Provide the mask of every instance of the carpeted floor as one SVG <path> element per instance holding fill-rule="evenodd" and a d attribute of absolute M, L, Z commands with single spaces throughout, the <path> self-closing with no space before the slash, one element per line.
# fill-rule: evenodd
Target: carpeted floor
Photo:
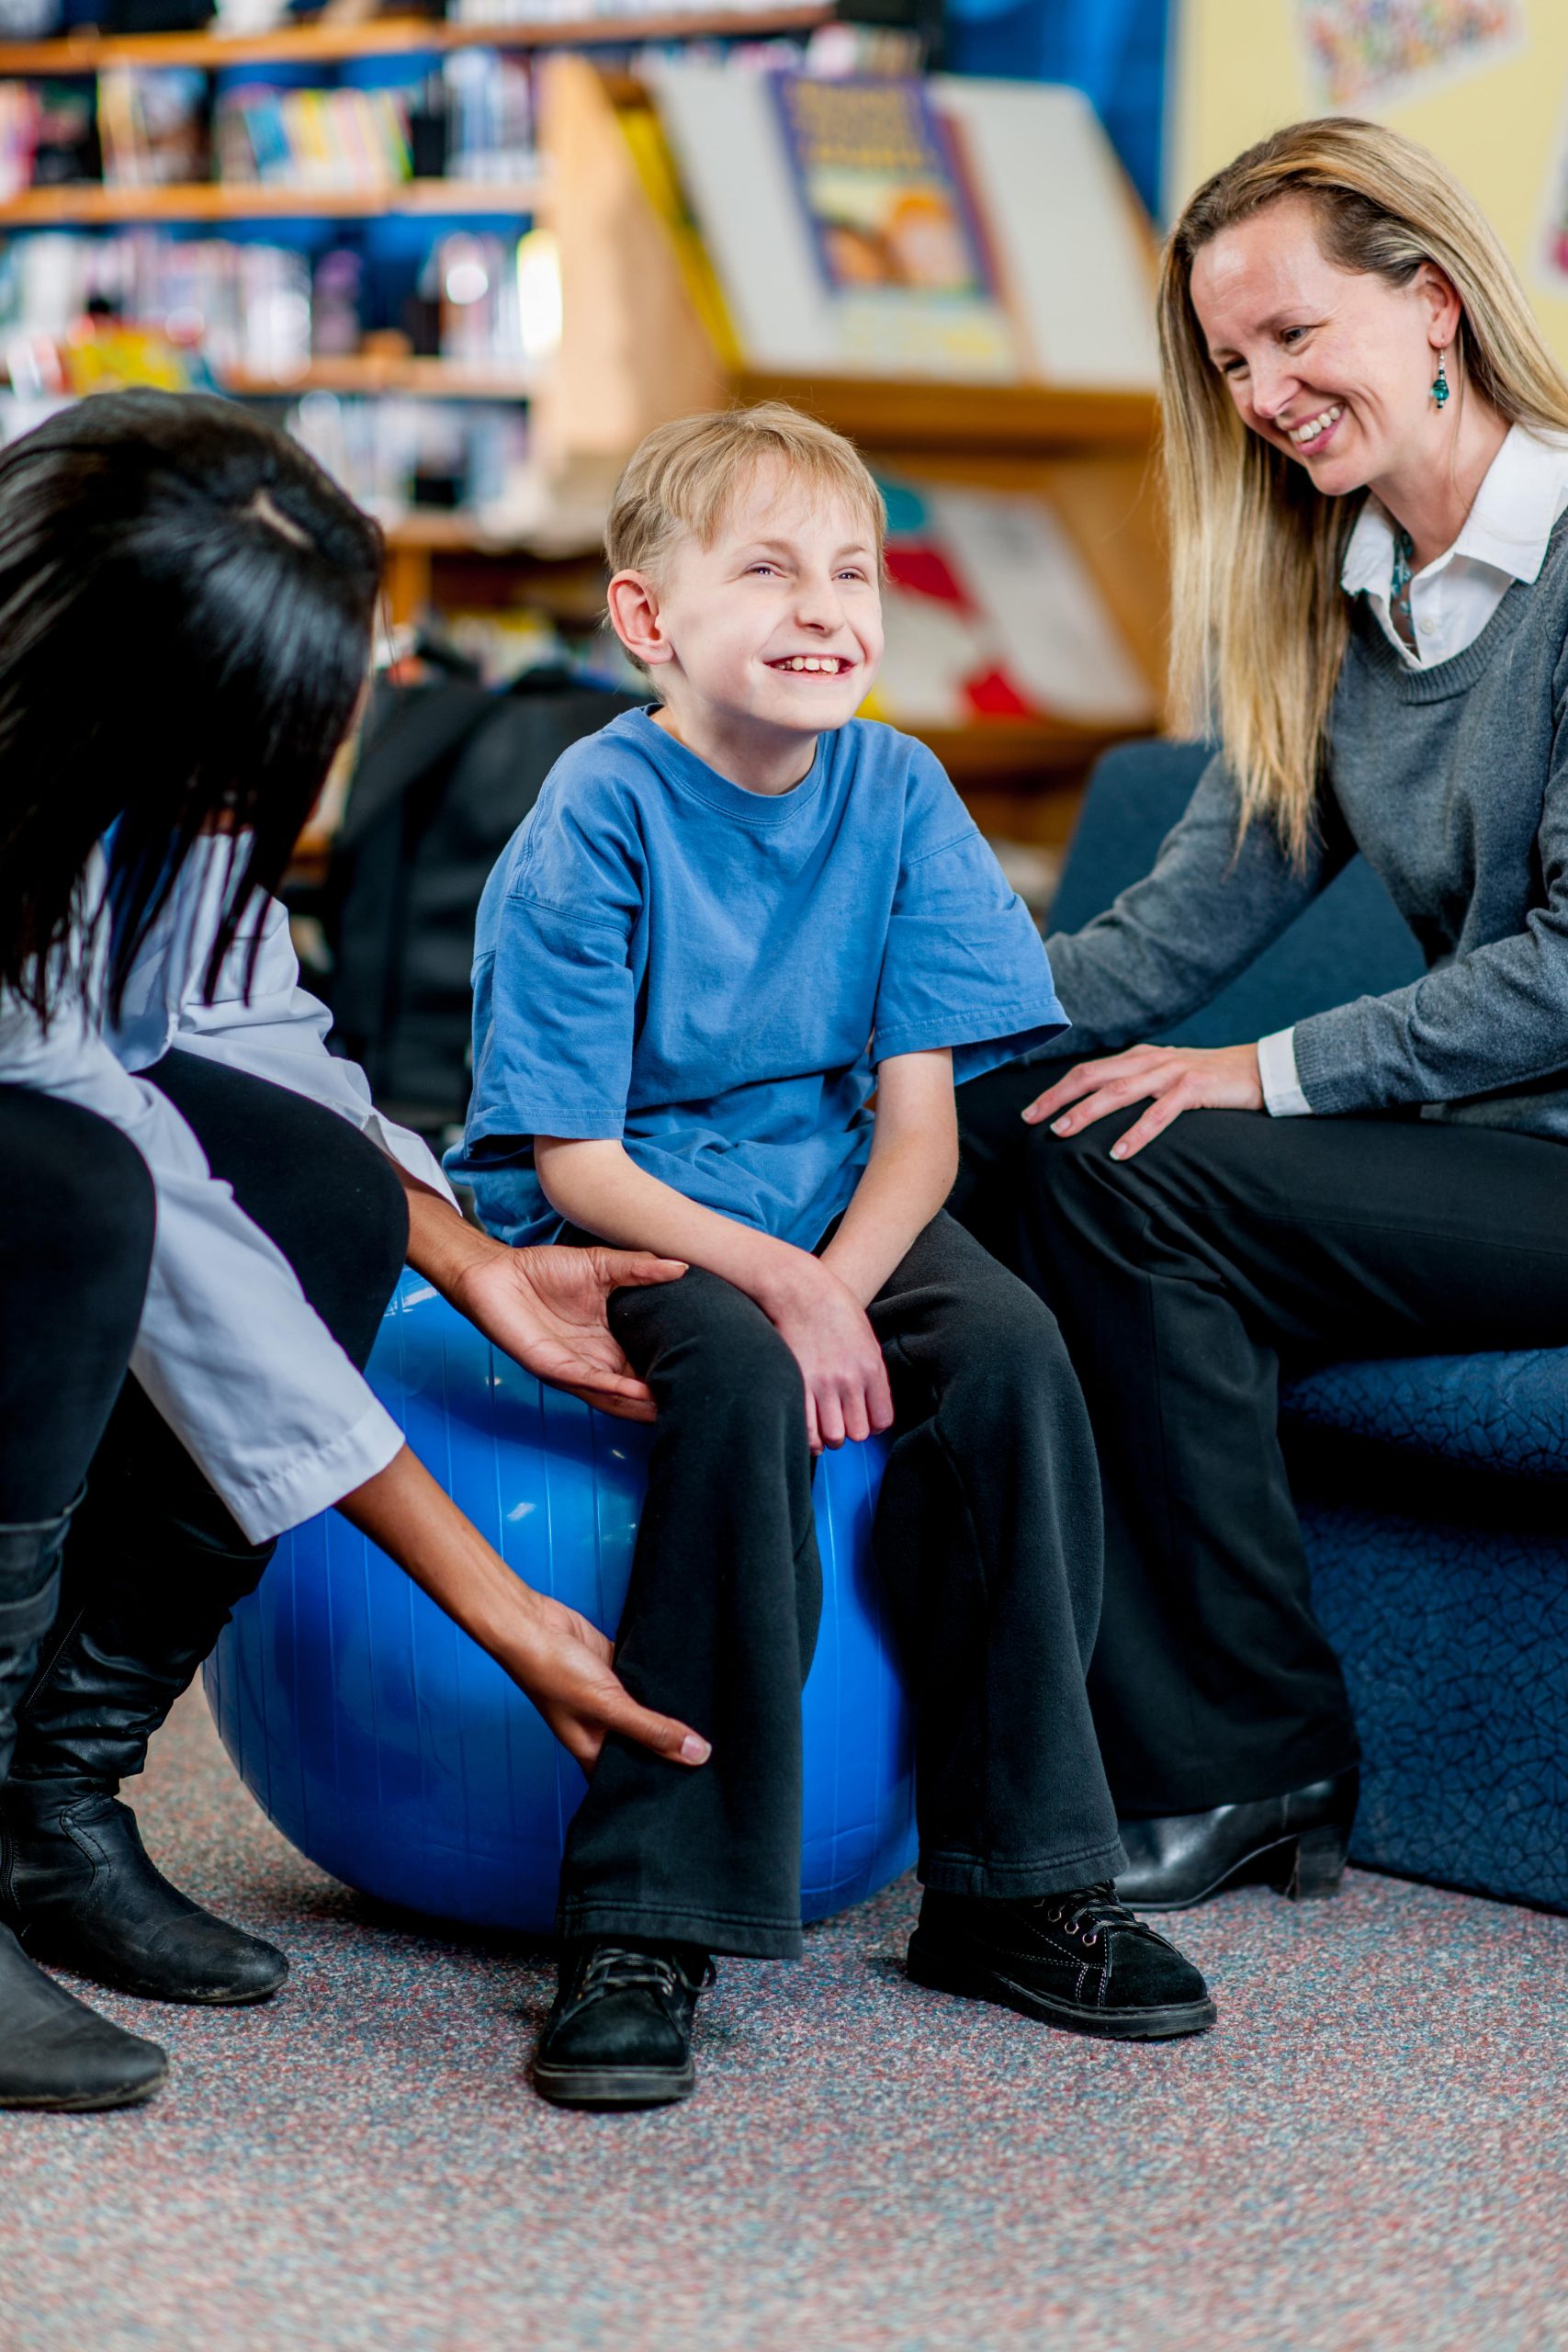
<path fill-rule="evenodd" d="M 290 1950 L 292 1982 L 263 2010 L 197 2013 L 98 1996 L 105 2010 L 166 2042 L 172 2083 L 148 2109 L 99 2118 L 0 2117 L 0 2346 L 4 2352 L 980 2352 L 1022 2345 L 1113 2352 L 1547 2352 L 1568 2346 L 1568 1921 L 1359 1875 L 1337 1902 L 1296 1910 L 1264 1891 L 1243 1893 L 1180 1922 L 1179 1935 L 1217 1986 L 1222 2024 L 1201 2041 L 1148 2049 L 1095 2045 L 907 1986 L 898 1962 L 916 1899 L 908 1883 L 813 1935 L 799 1968 L 731 1962 L 701 2013 L 699 2095 L 683 2109 L 606 2120 L 553 2113 L 532 2098 L 523 2066 L 552 1981 L 545 1955 L 515 1945 L 452 1940 L 370 1912 L 287 1849 L 230 1774 L 198 1699 L 181 1708 L 136 1795 L 150 1848 L 179 1883 Z"/>

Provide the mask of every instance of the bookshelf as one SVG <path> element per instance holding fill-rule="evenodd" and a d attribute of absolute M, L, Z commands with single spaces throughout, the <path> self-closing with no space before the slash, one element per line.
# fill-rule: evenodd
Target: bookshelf
<path fill-rule="evenodd" d="M 610 482 L 645 429 L 666 416 L 723 401 L 782 398 L 821 415 L 909 479 L 1044 494 L 1059 514 L 1145 678 L 1157 682 L 1164 663 L 1164 558 L 1150 469 L 1158 424 L 1152 394 L 1042 381 L 967 384 L 750 368 L 723 347 L 635 162 L 624 121 L 649 98 L 616 59 L 605 67 L 593 54 L 688 40 L 760 40 L 808 34 L 834 18 L 825 6 L 784 6 L 465 23 L 410 17 L 288 27 L 258 35 L 78 36 L 0 46 L 0 81 L 164 67 L 206 70 L 449 57 L 470 50 L 537 52 L 537 172 L 513 180 L 418 179 L 346 189 L 216 181 L 177 186 L 60 186 L 29 189 L 0 204 L 0 232 L 299 222 L 458 221 L 501 232 L 543 220 L 558 240 L 564 309 L 561 347 L 547 367 L 369 349 L 267 371 L 231 365 L 218 371 L 226 391 L 280 403 L 315 394 L 523 407 L 548 495 L 479 509 L 410 508 L 387 522 L 389 601 L 394 619 L 409 620 L 432 603 L 503 603 L 518 591 L 592 615 L 600 516 Z M 1069 831 L 1077 783 L 1116 729 L 1001 717 L 962 728 L 921 729 L 986 822 L 1049 843 Z"/>

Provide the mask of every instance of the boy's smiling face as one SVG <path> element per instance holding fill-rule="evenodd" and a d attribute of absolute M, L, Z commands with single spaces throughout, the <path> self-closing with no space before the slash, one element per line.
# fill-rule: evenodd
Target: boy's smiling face
<path fill-rule="evenodd" d="M 726 774 L 739 766 L 732 779 L 765 792 L 784 789 L 806 772 L 815 737 L 852 718 L 874 680 L 884 646 L 877 548 L 868 515 L 851 501 L 825 497 L 771 461 L 758 466 L 742 484 L 710 546 L 684 536 L 653 574 L 624 571 L 610 583 L 610 611 L 621 639 L 654 673 L 673 733 Z"/>

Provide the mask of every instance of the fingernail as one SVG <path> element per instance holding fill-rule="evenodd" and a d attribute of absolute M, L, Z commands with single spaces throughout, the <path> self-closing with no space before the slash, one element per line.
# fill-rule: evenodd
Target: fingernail
<path fill-rule="evenodd" d="M 1111 1148 L 1111 1155 L 1114 1159 L 1121 1160 L 1126 1157 L 1126 1148 L 1124 1144 L 1119 1142 Z"/>
<path fill-rule="evenodd" d="M 1072 1120 L 1067 1117 L 1063 1117 L 1054 1123 L 1052 1131 L 1059 1135 L 1066 1135 L 1072 1131 Z"/>
<path fill-rule="evenodd" d="M 689 1733 L 682 1741 L 680 1753 L 683 1760 L 694 1764 L 705 1763 L 711 1754 L 711 1747 L 709 1743 L 694 1733 Z"/>

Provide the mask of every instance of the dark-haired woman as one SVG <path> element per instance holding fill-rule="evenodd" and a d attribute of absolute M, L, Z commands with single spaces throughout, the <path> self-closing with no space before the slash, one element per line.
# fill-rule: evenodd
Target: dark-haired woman
<path fill-rule="evenodd" d="M 223 2004 L 265 1998 L 284 1978 L 284 1956 L 189 1903 L 152 1867 L 117 1792 L 287 1528 L 335 1503 L 500 1660 L 585 1765 L 609 1733 L 642 1741 L 680 1765 L 704 1760 L 697 1736 L 637 1706 L 615 1678 L 603 1636 L 516 1579 L 417 1464 L 360 1374 L 404 1255 L 521 1363 L 611 1410 L 647 1419 L 652 1406 L 604 1326 L 610 1288 L 678 1275 L 670 1262 L 612 1252 L 509 1251 L 465 1227 L 432 1155 L 373 1112 L 361 1074 L 326 1053 L 324 1013 L 299 988 L 282 910 L 267 894 L 355 718 L 367 674 L 381 555 L 378 532 L 296 446 L 221 401 L 130 393 L 89 400 L 0 453 L 0 2106 L 102 2107 L 143 2098 L 164 2076 L 163 2052 L 79 2004 L 34 1963 L 50 1960 L 147 1997 Z"/>

